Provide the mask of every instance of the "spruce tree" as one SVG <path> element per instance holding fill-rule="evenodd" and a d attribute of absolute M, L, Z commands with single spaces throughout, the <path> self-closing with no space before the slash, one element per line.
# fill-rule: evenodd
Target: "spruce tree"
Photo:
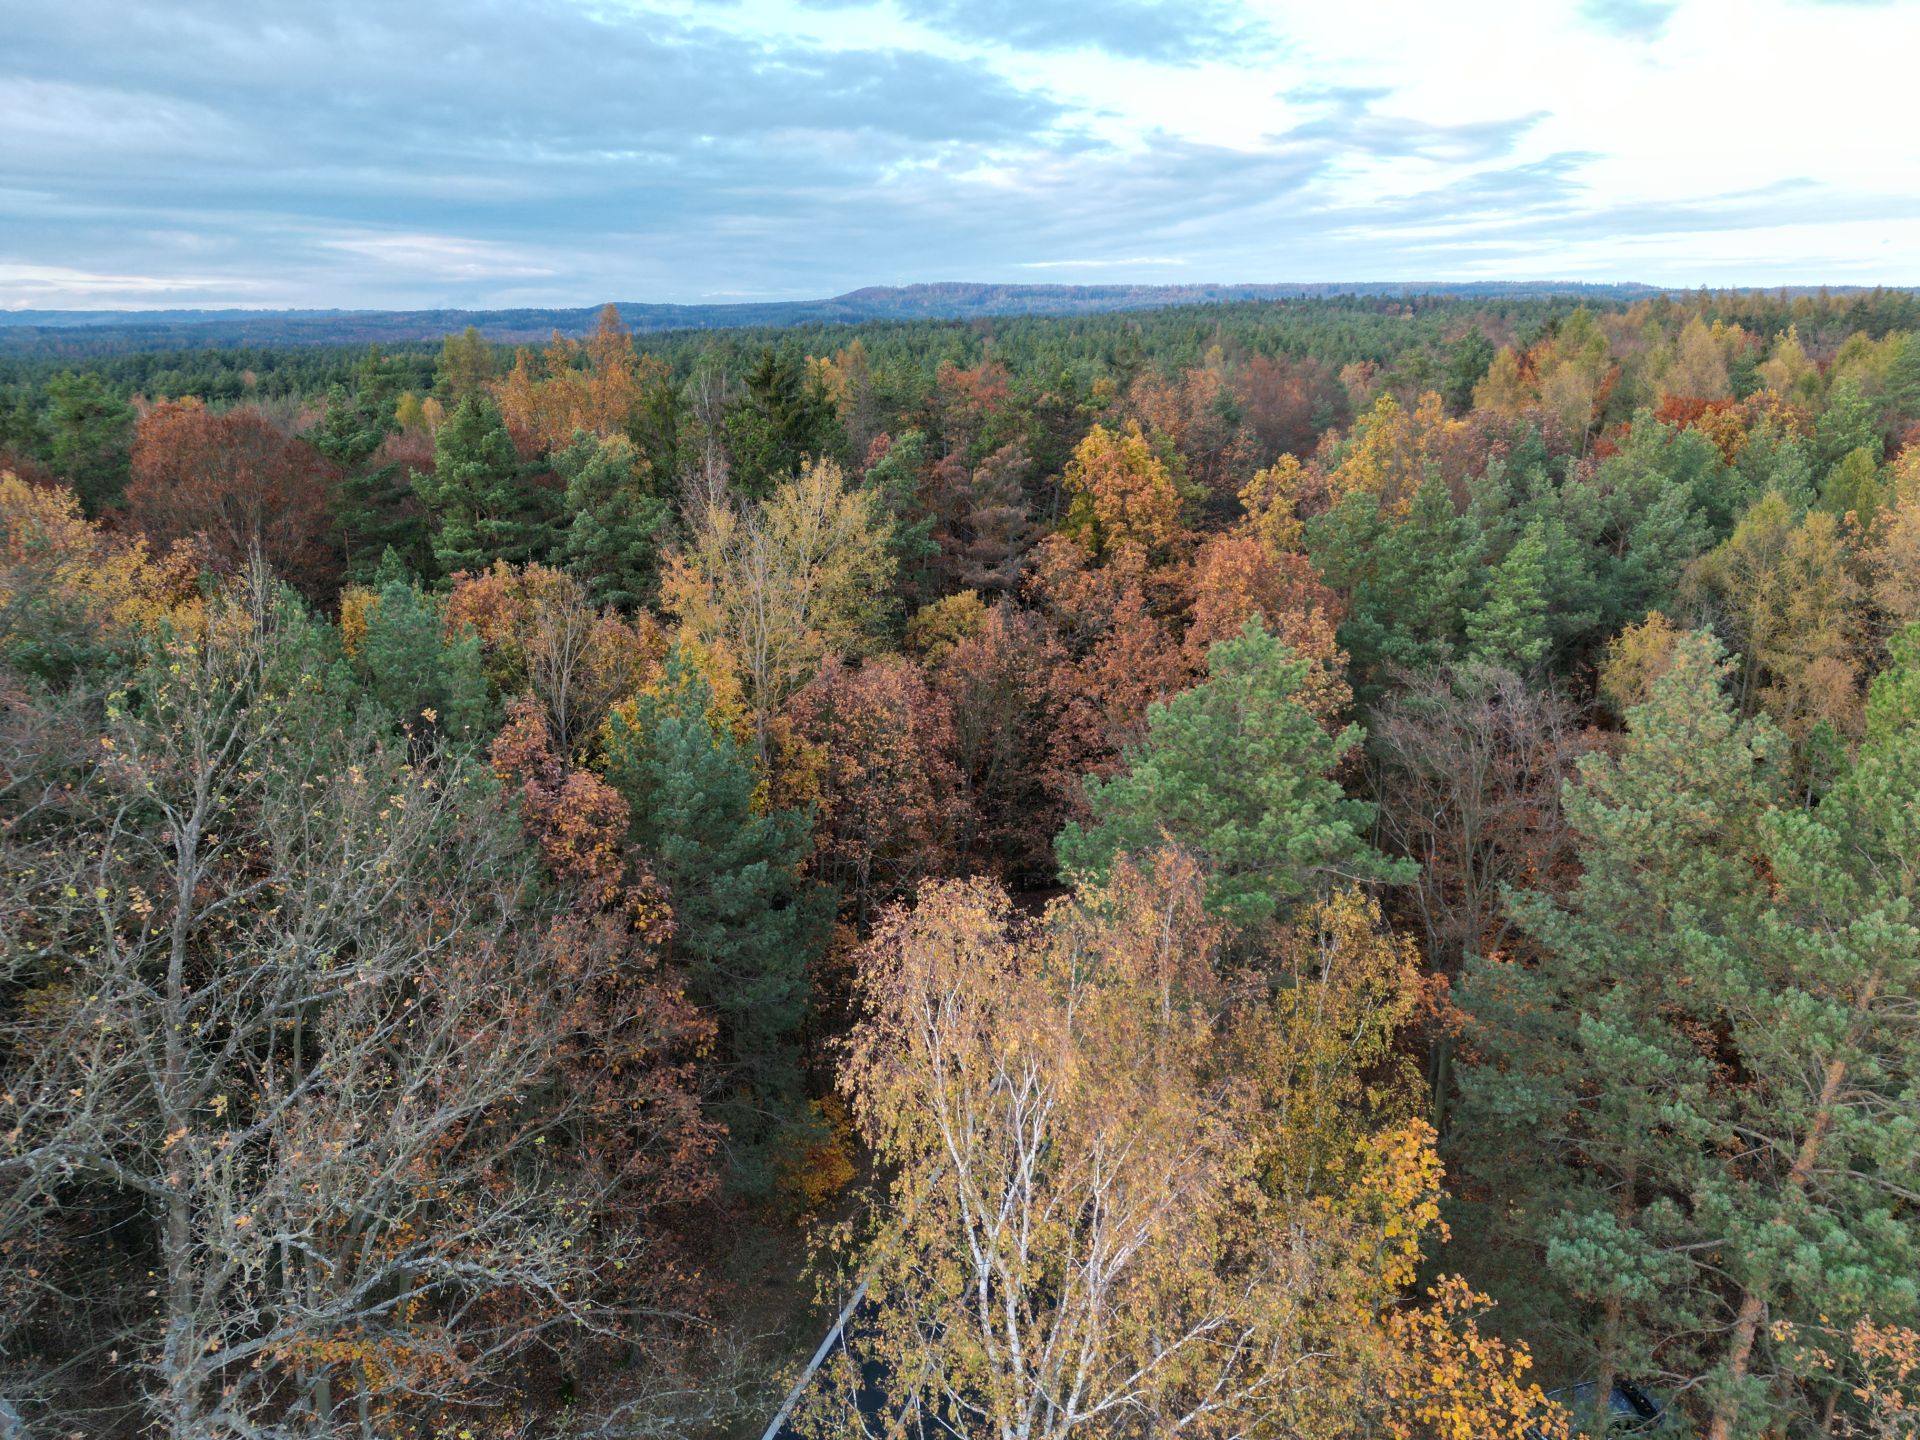
<path fill-rule="evenodd" d="M 1207 876 L 1207 907 L 1230 922 L 1248 927 L 1269 921 L 1337 880 L 1410 880 L 1412 863 L 1386 859 L 1361 838 L 1371 825 L 1373 806 L 1347 797 L 1331 776 L 1342 757 L 1361 741 L 1357 725 L 1330 736 L 1298 697 L 1310 667 L 1254 617 L 1238 635 L 1210 647 L 1206 682 L 1150 709 L 1146 740 L 1128 756 L 1128 769 L 1108 780 L 1088 780 L 1089 826 L 1069 823 L 1056 842 L 1061 868 L 1071 877 L 1104 881 L 1117 854 L 1144 854 L 1169 841 L 1196 857 Z"/>
<path fill-rule="evenodd" d="M 650 601 L 657 592 L 661 542 L 673 518 L 671 504 L 648 487 L 652 469 L 626 437 L 599 438 L 577 430 L 570 446 L 552 455 L 555 471 L 565 483 L 565 509 L 570 517 L 563 548 L 567 569 L 585 584 L 594 603 L 630 610 Z"/>
<path fill-rule="evenodd" d="M 714 715 L 712 690 L 691 662 L 676 648 L 662 678 L 608 723 L 606 775 L 630 804 L 632 840 L 668 888 L 674 921 L 673 950 L 686 968 L 689 997 L 719 1020 L 724 1057 L 714 1111 L 727 1126 L 734 1185 L 744 1193 L 763 1192 L 796 1138 L 804 1116 L 798 1034 L 808 1007 L 808 962 L 824 939 L 831 912 L 830 897 L 799 874 L 810 845 L 810 818 L 804 811 L 759 809 L 754 767 L 729 727 Z"/>
<path fill-rule="evenodd" d="M 554 544 L 550 496 L 529 486 L 498 407 L 489 397 L 473 396 L 463 401 L 436 435 L 435 473 L 418 477 L 415 487 L 439 524 L 433 540 L 434 555 L 444 573 L 477 572 L 502 559 L 515 564 L 545 556 Z"/>
<path fill-rule="evenodd" d="M 128 483 L 134 414 L 132 408 L 109 389 L 96 372 L 63 372 L 47 383 L 48 457 L 56 474 L 71 485 L 91 516 L 117 505 Z"/>

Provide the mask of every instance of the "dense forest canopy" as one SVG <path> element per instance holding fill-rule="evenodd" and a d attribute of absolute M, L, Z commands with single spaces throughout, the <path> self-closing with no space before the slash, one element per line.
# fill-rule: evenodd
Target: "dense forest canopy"
<path fill-rule="evenodd" d="M 793 1433 L 852 1436 L 927 1423 L 992 1437 L 1302 1436 L 1520 1440 L 1594 1425 L 1618 1382 L 1712 1440 L 1912 1434 L 1920 1390 L 1920 296 L 1881 290 L 1600 296 L 1350 294 L 1101 313 L 632 333 L 612 306 L 583 334 L 504 346 L 469 328 L 433 344 L 23 348 L 0 356 L 0 1432 L 208 1436 L 757 1436 L 849 1294 L 841 1340 L 788 1413 Z"/>

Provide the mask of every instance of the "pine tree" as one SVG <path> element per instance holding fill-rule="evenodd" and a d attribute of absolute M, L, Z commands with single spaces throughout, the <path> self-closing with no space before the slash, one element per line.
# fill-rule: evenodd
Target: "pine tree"
<path fill-rule="evenodd" d="M 1839 1375 L 1849 1327 L 1860 1321 L 1912 1325 L 1920 1314 L 1920 1214 L 1915 1213 L 1912 1177 L 1920 1173 L 1920 1135 L 1913 1084 L 1920 1071 L 1920 1027 L 1913 1008 L 1920 969 L 1920 627 L 1910 627 L 1892 643 L 1892 663 L 1873 684 L 1864 738 L 1850 766 L 1812 811 L 1782 810 L 1770 815 L 1763 849 L 1772 879 L 1770 900 L 1716 946 L 1704 945 L 1692 972 L 1718 1005 L 1745 1083 L 1729 1088 L 1730 1132 L 1744 1140 L 1739 1158 L 1713 1168 L 1694 1197 L 1701 1213 L 1721 1228 L 1733 1323 L 1711 1373 L 1715 1437 L 1812 1432 L 1812 1417 L 1849 1393 Z M 1781 1372 L 1803 1379 L 1797 1415 L 1785 1414 L 1796 1387 Z"/>
<path fill-rule="evenodd" d="M 687 970 L 689 997 L 718 1018 L 726 1058 L 714 1111 L 729 1129 L 734 1184 L 745 1193 L 763 1192 L 797 1133 L 804 1107 L 797 1035 L 808 1006 L 808 961 L 820 946 L 831 911 L 830 896 L 801 879 L 799 869 L 810 848 L 809 815 L 795 811 L 762 812 L 756 805 L 756 773 L 730 729 L 714 717 L 712 689 L 678 649 L 669 656 L 663 679 L 609 718 L 606 775 L 631 806 L 631 838 L 668 888 L 674 919 L 673 949 Z"/>
<path fill-rule="evenodd" d="M 1537 519 L 1530 524 L 1489 577 L 1485 599 L 1465 620 L 1473 658 L 1483 663 L 1522 672 L 1544 661 L 1552 645 L 1548 625 L 1549 596 L 1545 566 L 1547 548 L 1542 524 Z"/>
<path fill-rule="evenodd" d="M 439 523 L 433 542 L 435 558 L 445 573 L 478 572 L 500 559 L 517 564 L 546 556 L 554 542 L 550 500 L 525 482 L 516 452 L 499 410 L 490 398 L 465 399 L 436 435 L 435 473 L 418 477 L 415 487 Z"/>
<path fill-rule="evenodd" d="M 1877 465 L 1883 451 L 1883 439 L 1879 425 L 1880 406 L 1865 395 L 1858 379 L 1849 374 L 1836 381 L 1828 397 L 1827 406 L 1816 425 L 1814 438 L 1820 465 L 1829 471 L 1838 466 L 1852 451 L 1865 449 Z"/>
<path fill-rule="evenodd" d="M 1464 616 L 1476 606 L 1484 568 L 1479 562 L 1482 541 L 1470 517 L 1458 514 L 1444 481 L 1433 475 L 1417 490 L 1407 514 L 1396 522 L 1382 512 L 1375 496 L 1357 492 L 1307 525 L 1308 551 L 1329 584 L 1350 598 L 1351 616 L 1339 629 L 1339 641 L 1352 657 L 1358 692 L 1377 693 L 1386 669 L 1427 670 L 1455 659 L 1465 641 Z"/>
<path fill-rule="evenodd" d="M 1467 331 L 1453 346 L 1445 371 L 1444 396 L 1450 409 L 1457 414 L 1464 414 L 1473 408 L 1475 389 L 1487 375 L 1496 354 L 1495 348 L 1479 327 L 1475 326 Z"/>
<path fill-rule="evenodd" d="M 565 483 L 565 511 L 571 516 L 563 548 L 567 569 L 585 584 L 594 603 L 632 609 L 650 601 L 658 591 L 659 548 L 673 516 L 670 503 L 650 489 L 651 467 L 625 436 L 600 439 L 580 430 L 571 445 L 553 455 L 554 468 Z"/>
<path fill-rule="evenodd" d="M 440 608 L 407 577 L 401 559 L 389 548 L 382 561 L 372 603 L 364 607 L 364 634 L 353 645 L 353 662 L 368 701 L 383 712 L 388 722 L 422 735 L 440 734 L 457 743 L 477 744 L 490 728 L 489 700 L 478 637 L 468 635 L 449 641 Z"/>
<path fill-rule="evenodd" d="M 1215 643 L 1208 653 L 1208 681 L 1148 710 L 1148 734 L 1120 775 L 1087 784 L 1091 825 L 1067 824 L 1056 845 L 1062 870 L 1076 879 L 1103 880 L 1119 854 L 1144 854 L 1169 841 L 1195 856 L 1207 876 L 1207 904 L 1213 912 L 1240 926 L 1260 925 L 1343 879 L 1409 881 L 1414 867 L 1379 855 L 1362 837 L 1372 822 L 1373 806 L 1348 798 L 1331 776 L 1340 759 L 1361 741 L 1357 725 L 1330 736 L 1299 697 L 1311 665 L 1262 627 L 1256 616 L 1235 637 Z"/>
<path fill-rule="evenodd" d="M 1716 640 L 1704 633 L 1681 637 L 1647 701 L 1629 711 L 1627 739 L 1617 758 L 1589 755 L 1564 800 L 1578 843 L 1583 877 L 1565 907 L 1536 892 L 1513 897 L 1514 915 L 1538 956 L 1536 965 L 1495 958 L 1474 961 L 1460 992 L 1473 1063 L 1461 1072 L 1460 1146 L 1467 1171 L 1500 1202 L 1499 1227 L 1524 1250 L 1532 1303 L 1546 1312 L 1539 1320 L 1579 1336 L 1603 1397 L 1616 1376 L 1696 1379 L 1712 1370 L 1729 1323 L 1724 1283 L 1727 1211 L 1701 1206 L 1724 1160 L 1738 1107 L 1722 1020 L 1712 994 L 1748 963 L 1728 937 L 1749 924 L 1757 888 L 1751 857 L 1762 841 L 1765 813 L 1779 792 L 1781 738 L 1767 721 L 1740 721 L 1723 687 L 1729 667 Z"/>

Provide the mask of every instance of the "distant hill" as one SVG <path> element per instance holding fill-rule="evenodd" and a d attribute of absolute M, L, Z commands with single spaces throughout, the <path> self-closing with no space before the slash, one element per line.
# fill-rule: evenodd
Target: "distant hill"
<path fill-rule="evenodd" d="M 1415 294 L 1472 298 L 1584 295 L 1599 300 L 1623 300 L 1660 292 L 1645 285 L 1541 282 L 1411 282 L 1143 285 L 1032 285 L 949 282 L 898 287 L 867 287 L 828 299 L 697 305 L 618 302 L 622 318 L 636 332 L 849 323 L 878 320 L 945 320 L 1007 315 L 1063 315 L 1234 301 Z M 0 310 L 0 352 L 33 355 L 85 355 L 145 349 L 430 341 L 472 325 L 497 342 L 544 340 L 554 330 L 576 337 L 590 330 L 600 307 L 594 306 L 471 311 L 451 309 L 404 311 L 342 310 Z"/>

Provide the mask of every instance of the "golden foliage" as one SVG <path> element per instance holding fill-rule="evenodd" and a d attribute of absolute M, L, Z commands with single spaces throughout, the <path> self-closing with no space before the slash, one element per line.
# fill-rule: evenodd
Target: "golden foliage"
<path fill-rule="evenodd" d="M 9 471 L 0 473 L 0 610 L 11 614 L 28 598 L 59 615 L 95 643 L 128 644 L 166 624 L 189 630 L 197 628 L 203 610 L 197 590 L 199 566 L 196 550 L 180 541 L 162 557 L 154 556 L 144 539 L 120 540 L 83 516 L 78 499 L 65 487 L 36 487 Z M 13 643 L 11 631 L 0 643 Z"/>
<path fill-rule="evenodd" d="M 1653 611 L 1640 623 L 1628 626 L 1608 643 L 1598 678 L 1598 690 L 1619 716 L 1647 700 L 1654 684 L 1668 669 L 1681 631 L 1661 612 Z"/>
<path fill-rule="evenodd" d="M 1447 476 L 1460 467 L 1459 451 L 1468 437 L 1467 422 L 1446 417 L 1442 399 L 1436 392 L 1423 393 L 1414 412 L 1405 411 L 1390 393 L 1383 393 L 1368 412 L 1357 418 L 1338 462 L 1327 477 L 1330 496 L 1334 503 L 1355 491 L 1375 495 L 1391 513 L 1404 513 L 1430 472 Z"/>
<path fill-rule="evenodd" d="M 1172 476 L 1136 422 L 1130 420 L 1118 433 L 1096 423 L 1077 446 L 1062 478 L 1063 489 L 1071 499 L 1066 527 L 1096 558 L 1128 548 L 1158 556 L 1185 536 L 1181 498 Z"/>

